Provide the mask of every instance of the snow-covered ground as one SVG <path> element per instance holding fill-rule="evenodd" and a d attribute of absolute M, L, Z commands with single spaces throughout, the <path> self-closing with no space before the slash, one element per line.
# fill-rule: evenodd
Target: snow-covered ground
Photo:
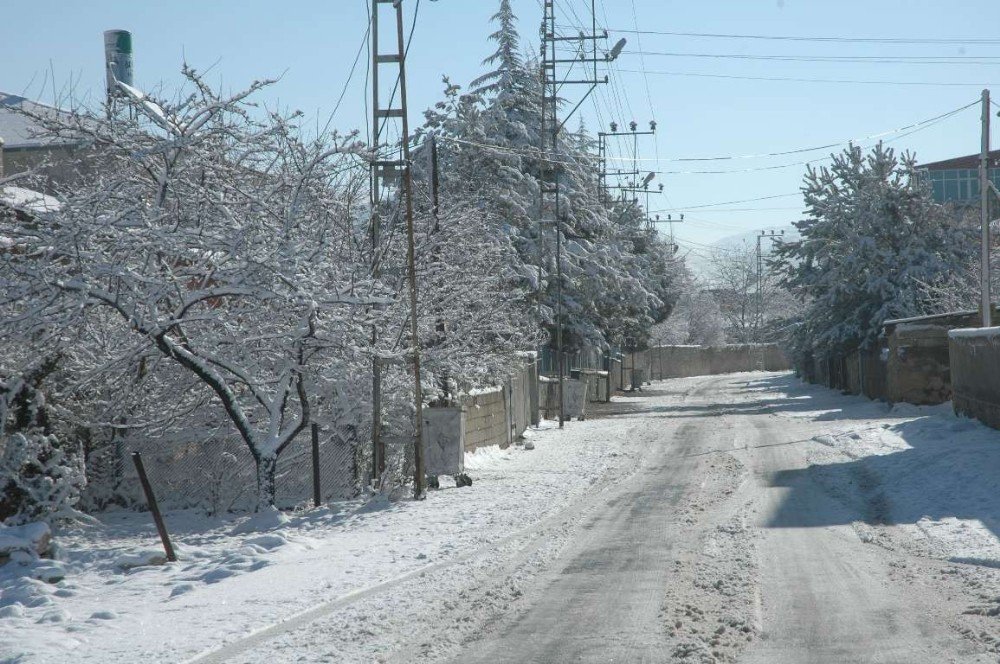
<path fill-rule="evenodd" d="M 0 662 L 91 662 L 182 661 L 309 611 L 322 613 L 323 606 L 373 587 L 429 572 L 444 574 L 450 563 L 487 554 L 516 534 L 532 528 L 571 503 L 613 471 L 624 471 L 636 458 L 630 440 L 609 421 L 570 422 L 562 432 L 549 423 L 528 435 L 536 448 L 483 449 L 467 456 L 466 468 L 475 483 L 461 490 L 445 483 L 425 501 L 377 499 L 336 504 L 295 513 L 216 519 L 191 511 L 164 514 L 180 559 L 176 564 L 146 564 L 162 561 L 162 551 L 148 514 L 122 511 L 100 515 L 100 525 L 78 526 L 56 532 L 57 560 L 27 567 L 13 563 L 0 567 Z"/>
<path fill-rule="evenodd" d="M 855 525 L 865 538 L 871 536 L 871 528 L 895 530 L 894 537 L 904 534 L 936 558 L 1000 568 L 1000 433 L 973 420 L 955 415 L 949 402 L 938 406 L 888 405 L 833 393 L 816 396 L 816 388 L 804 387 L 790 389 L 785 395 L 799 401 L 805 393 L 813 394 L 805 401 L 818 402 L 819 409 L 785 410 L 784 417 L 807 417 L 830 423 L 811 440 L 821 445 L 810 447 L 807 456 L 812 474 L 838 498 L 862 508 L 868 519 Z"/>
<path fill-rule="evenodd" d="M 191 511 L 166 514 L 181 560 L 176 564 L 147 564 L 161 555 L 149 515 L 121 511 L 101 516 L 100 524 L 57 532 L 58 559 L 23 568 L 12 562 L 0 568 L 0 662 L 239 661 L 361 662 L 488 661 L 494 655 L 554 648 L 594 659 L 605 643 L 627 658 L 643 647 L 681 661 L 796 663 L 808 651 L 850 662 L 858 653 L 890 653 L 888 661 L 983 662 L 1000 650 L 1000 529 L 1000 432 L 953 415 L 949 407 L 890 406 L 800 383 L 788 375 L 754 373 L 664 381 L 639 395 L 617 398 L 606 416 L 532 432 L 533 450 L 487 448 L 467 457 L 466 466 L 475 483 L 466 489 L 447 485 L 424 501 L 373 499 L 286 514 L 212 518 Z M 604 600 L 573 596 L 582 581 Z M 604 630 L 623 638 L 603 641 Z"/>

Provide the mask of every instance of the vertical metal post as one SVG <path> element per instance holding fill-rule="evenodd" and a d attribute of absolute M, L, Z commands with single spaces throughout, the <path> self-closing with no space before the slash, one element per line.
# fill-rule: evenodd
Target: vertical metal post
<path fill-rule="evenodd" d="M 152 515 L 168 561 L 175 563 L 177 559 L 162 517 L 152 488 L 145 471 L 141 457 L 140 452 L 132 452 L 132 458 L 135 466 L 147 501 L 148 506 Z"/>
<path fill-rule="evenodd" d="M 315 507 L 319 507 L 322 501 L 321 488 L 319 450 L 319 427 L 317 423 L 312 423 L 311 428 L 312 475 L 313 483 L 313 498 Z"/>
<path fill-rule="evenodd" d="M 756 239 L 756 295 L 755 300 L 756 308 L 753 332 L 753 341 L 755 344 L 760 342 L 760 330 L 762 323 L 762 291 L 761 287 L 762 275 L 761 241 L 764 236 L 764 231 L 760 231 Z"/>
<path fill-rule="evenodd" d="M 562 272 L 561 257 L 562 253 L 561 242 L 562 233 L 557 218 L 556 223 L 556 253 L 557 275 L 557 336 L 558 378 L 559 420 L 559 427 L 563 428 L 565 419 L 564 404 L 564 361 L 562 347 Z M 558 190 L 556 196 L 558 211 Z"/>
<path fill-rule="evenodd" d="M 989 186 L 990 112 L 990 92 L 987 88 L 982 93 L 982 136 L 979 178 L 980 182 L 981 230 L 981 295 L 982 323 L 983 327 L 992 327 L 991 309 L 990 258 L 989 197 L 990 193 Z"/>

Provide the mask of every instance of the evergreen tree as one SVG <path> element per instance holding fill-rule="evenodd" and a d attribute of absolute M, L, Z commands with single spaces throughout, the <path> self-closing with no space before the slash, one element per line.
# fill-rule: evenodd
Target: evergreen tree
<path fill-rule="evenodd" d="M 520 37 L 516 26 L 517 18 L 512 9 L 510 0 L 501 0 L 498 10 L 491 18 L 498 28 L 488 38 L 497 45 L 497 50 L 483 61 L 483 65 L 496 67 L 471 82 L 475 94 L 495 94 L 501 91 L 510 89 L 524 74 L 524 62 L 520 54 Z"/>
<path fill-rule="evenodd" d="M 957 269 L 970 248 L 968 231 L 960 227 L 949 212 L 931 199 L 928 183 L 917 174 L 914 155 L 905 153 L 898 157 L 893 150 L 880 144 L 867 155 L 854 145 L 834 157 L 831 166 L 807 171 L 803 188 L 808 217 L 796 223 L 802 238 L 784 243 L 776 249 L 774 265 L 782 274 L 783 284 L 809 303 L 795 338 L 796 350 L 801 356 L 810 351 L 821 355 L 870 347 L 876 339 L 884 320 L 923 314 L 932 306 L 924 287 Z"/>

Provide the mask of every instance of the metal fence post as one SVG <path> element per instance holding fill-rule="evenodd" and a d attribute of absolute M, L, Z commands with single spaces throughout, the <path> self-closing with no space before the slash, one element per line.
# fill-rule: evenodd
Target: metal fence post
<path fill-rule="evenodd" d="M 165 551 L 167 560 L 175 563 L 177 559 L 152 489 L 145 471 L 142 461 L 141 456 L 139 452 L 132 452 L 132 458 L 135 466 L 147 501 L 148 506 L 152 515 Z"/>
<path fill-rule="evenodd" d="M 315 507 L 319 507 L 322 501 L 321 494 L 320 472 L 319 449 L 319 427 L 317 423 L 312 423 L 311 428 L 312 460 L 313 498 Z"/>

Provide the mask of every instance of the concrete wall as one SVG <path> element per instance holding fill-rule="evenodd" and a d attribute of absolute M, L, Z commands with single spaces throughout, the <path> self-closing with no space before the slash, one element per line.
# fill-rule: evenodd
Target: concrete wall
<path fill-rule="evenodd" d="M 778 371 L 790 370 L 792 364 L 776 344 L 761 344 L 759 345 L 732 345 L 712 347 L 694 346 L 664 346 L 653 348 L 636 356 L 635 367 L 645 368 L 648 376 L 655 380 L 667 378 L 722 374 L 757 370 Z"/>
<path fill-rule="evenodd" d="M 514 439 L 520 438 L 526 428 L 532 424 L 537 424 L 538 416 L 538 380 L 537 363 L 531 361 L 522 371 L 508 382 L 508 400 L 510 411 L 510 425 Z"/>
<path fill-rule="evenodd" d="M 530 361 L 505 385 L 463 397 L 461 404 L 465 411 L 464 428 L 465 449 L 469 451 L 482 447 L 494 445 L 505 447 L 521 437 L 526 428 L 537 418 L 539 400 L 537 363 Z"/>
<path fill-rule="evenodd" d="M 588 402 L 605 402 L 608 400 L 609 378 L 609 372 L 592 370 L 581 370 L 578 377 L 588 383 L 587 398 Z"/>
<path fill-rule="evenodd" d="M 878 347 L 842 355 L 809 358 L 805 366 L 798 367 L 799 374 L 807 381 L 881 400 L 927 405 L 940 404 L 952 398 L 952 363 L 950 359 L 949 330 L 977 325 L 980 313 L 974 311 L 959 312 L 885 321 Z"/>
<path fill-rule="evenodd" d="M 504 386 L 495 390 L 465 397 L 462 402 L 466 412 L 465 421 L 465 433 L 464 437 L 466 450 L 473 450 L 479 447 L 494 445 L 506 446 L 510 443 L 507 419 L 507 391 Z"/>
<path fill-rule="evenodd" d="M 1000 428 L 1000 335 L 1000 328 L 983 328 L 975 330 L 953 330 L 949 336 L 949 351 L 954 408 L 957 413 L 976 418 L 994 428 Z"/>

